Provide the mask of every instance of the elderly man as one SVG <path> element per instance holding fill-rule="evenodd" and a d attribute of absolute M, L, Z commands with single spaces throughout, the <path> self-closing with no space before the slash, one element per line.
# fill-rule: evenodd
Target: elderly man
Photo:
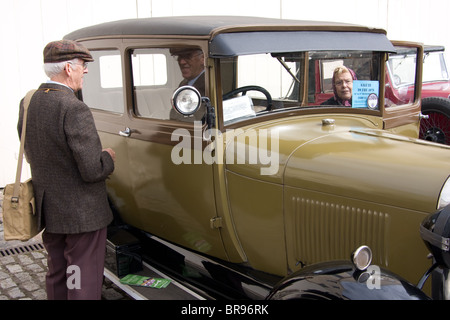
<path fill-rule="evenodd" d="M 201 96 L 205 96 L 205 68 L 204 55 L 201 49 L 193 48 L 174 48 L 169 51 L 177 60 L 183 79 L 179 85 L 179 87 L 184 86 L 193 86 L 198 90 Z M 171 110 L 170 118 L 183 121 L 201 120 L 205 112 L 201 107 L 192 118 L 186 118 L 178 114 L 175 110 Z"/>
<path fill-rule="evenodd" d="M 102 287 L 107 225 L 112 221 L 112 213 L 108 203 L 105 180 L 114 170 L 115 152 L 111 149 L 102 149 L 92 115 L 87 105 L 76 97 L 75 92 L 82 89 L 84 75 L 88 72 L 87 62 L 93 61 L 91 54 L 84 46 L 73 41 L 62 40 L 49 43 L 44 50 L 44 68 L 51 81 L 42 84 L 33 96 L 29 105 L 25 146 L 25 153 L 30 164 L 34 187 L 37 213 L 45 227 L 42 237 L 48 256 L 48 271 L 46 279 L 47 299 L 100 299 Z M 23 115 L 23 100 L 20 106 L 18 129 L 20 135 Z"/>
<path fill-rule="evenodd" d="M 199 49 L 193 48 L 181 48 L 177 49 L 171 49 L 171 54 L 177 59 L 180 70 L 184 79 L 178 86 L 183 86 L 187 85 L 196 87 L 202 96 L 205 94 L 205 75 L 204 56 L 203 52 Z"/>

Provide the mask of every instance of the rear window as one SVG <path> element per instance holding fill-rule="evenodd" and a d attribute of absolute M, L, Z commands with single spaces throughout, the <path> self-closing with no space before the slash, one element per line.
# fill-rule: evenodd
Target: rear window
<path fill-rule="evenodd" d="M 100 110 L 108 111 L 116 113 L 124 113 L 124 103 L 123 86 L 122 71 L 121 56 L 119 50 L 112 50 L 98 51 L 90 50 L 95 61 L 88 63 L 88 73 L 84 76 L 83 93 L 83 100 L 90 108 Z"/>

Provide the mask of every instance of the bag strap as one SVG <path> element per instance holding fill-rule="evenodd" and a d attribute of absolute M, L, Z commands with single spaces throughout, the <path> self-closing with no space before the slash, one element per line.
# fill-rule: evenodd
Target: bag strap
<path fill-rule="evenodd" d="M 16 203 L 18 202 L 19 190 L 23 161 L 24 147 L 26 132 L 26 128 L 28 108 L 32 97 L 36 90 L 34 89 L 29 91 L 26 95 L 23 104 L 24 110 L 22 128 L 19 156 L 18 161 L 16 174 L 16 178 L 14 186 L 13 193 L 11 201 Z"/>

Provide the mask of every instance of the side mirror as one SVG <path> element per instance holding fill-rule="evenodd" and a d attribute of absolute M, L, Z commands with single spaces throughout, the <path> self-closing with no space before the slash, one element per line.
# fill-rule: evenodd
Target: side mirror
<path fill-rule="evenodd" d="M 199 108 L 201 104 L 201 96 L 198 90 L 191 86 L 182 86 L 175 91 L 172 97 L 172 105 L 175 110 L 179 113 L 184 116 L 192 116 Z"/>

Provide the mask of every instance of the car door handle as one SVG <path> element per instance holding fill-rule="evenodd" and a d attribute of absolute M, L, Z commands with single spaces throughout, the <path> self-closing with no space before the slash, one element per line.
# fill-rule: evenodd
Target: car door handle
<path fill-rule="evenodd" d="M 125 130 L 121 131 L 119 131 L 119 135 L 125 137 L 130 137 L 132 132 L 132 131 L 128 126 Z"/>
<path fill-rule="evenodd" d="M 425 120 L 429 119 L 429 115 L 424 115 L 421 111 L 419 114 L 419 120 Z"/>

